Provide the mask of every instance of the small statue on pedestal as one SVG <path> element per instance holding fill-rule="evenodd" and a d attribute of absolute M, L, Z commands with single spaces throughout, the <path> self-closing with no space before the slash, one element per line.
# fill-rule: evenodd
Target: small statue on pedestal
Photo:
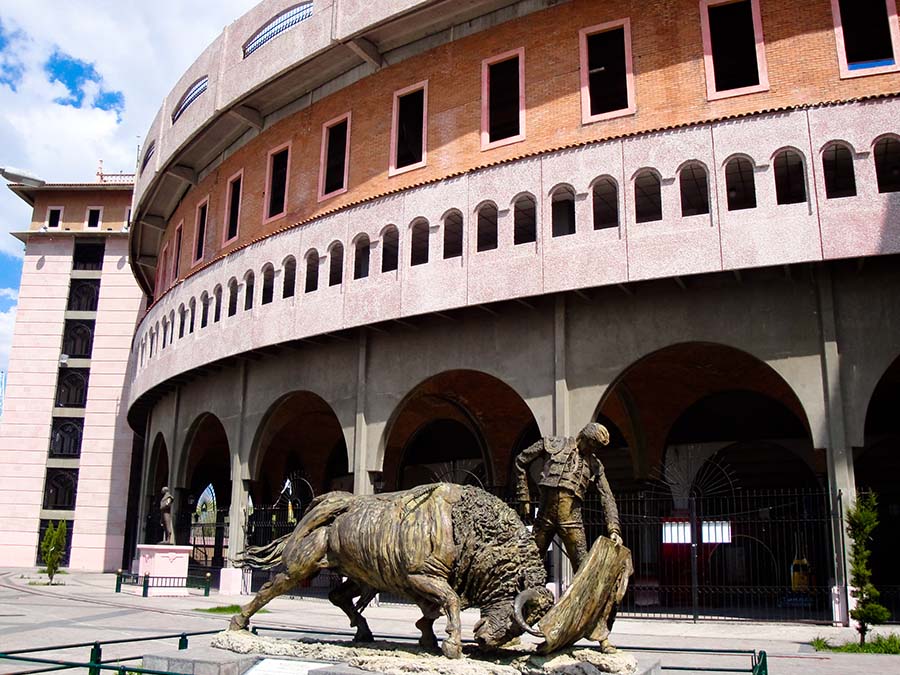
<path fill-rule="evenodd" d="M 173 519 L 172 510 L 174 499 L 168 487 L 162 487 L 162 496 L 160 502 L 160 523 L 164 529 L 164 538 L 159 544 L 175 545 L 175 539 L 173 525 Z"/>

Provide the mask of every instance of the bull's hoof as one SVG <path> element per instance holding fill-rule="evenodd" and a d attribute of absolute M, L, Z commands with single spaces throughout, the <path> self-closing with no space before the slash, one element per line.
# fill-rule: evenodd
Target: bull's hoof
<path fill-rule="evenodd" d="M 374 642 L 374 638 L 372 633 L 368 626 L 358 626 L 352 642 L 357 643 L 369 643 Z"/>
<path fill-rule="evenodd" d="M 235 614 L 231 619 L 229 625 L 228 630 L 246 630 L 249 623 L 249 619 L 245 617 L 241 614 Z"/>
<path fill-rule="evenodd" d="M 452 659 L 458 659 L 462 657 L 462 647 L 461 642 L 448 639 L 444 639 L 442 647 L 442 651 L 445 657 Z"/>
<path fill-rule="evenodd" d="M 435 635 L 427 636 L 422 635 L 418 641 L 419 646 L 426 650 L 435 652 L 439 650 L 438 640 Z"/>
<path fill-rule="evenodd" d="M 600 651 L 604 654 L 614 654 L 618 653 L 618 649 L 612 645 L 608 639 L 604 639 L 600 641 L 599 646 Z"/>

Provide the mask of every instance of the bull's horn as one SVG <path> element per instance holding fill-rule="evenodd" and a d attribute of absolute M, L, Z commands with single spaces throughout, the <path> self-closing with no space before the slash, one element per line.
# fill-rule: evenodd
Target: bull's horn
<path fill-rule="evenodd" d="M 523 630 L 537 637 L 544 638 L 544 634 L 540 631 L 528 625 L 523 615 L 523 609 L 527 604 L 537 598 L 540 594 L 540 589 L 534 588 L 528 588 L 519 593 L 514 600 L 514 616 L 516 621 Z"/>

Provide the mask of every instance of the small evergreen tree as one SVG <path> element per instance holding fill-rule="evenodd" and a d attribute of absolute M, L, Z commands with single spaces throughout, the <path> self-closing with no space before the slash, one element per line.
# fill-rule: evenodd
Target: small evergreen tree
<path fill-rule="evenodd" d="M 877 499 L 875 493 L 859 493 L 855 504 L 847 513 L 848 534 L 852 540 L 851 551 L 851 595 L 857 599 L 857 607 L 850 612 L 851 617 L 858 622 L 857 629 L 860 635 L 860 645 L 865 644 L 866 635 L 870 625 L 884 624 L 890 617 L 890 612 L 882 605 L 877 602 L 880 594 L 872 583 L 872 574 L 869 564 L 871 552 L 869 547 L 872 533 L 878 524 Z"/>
<path fill-rule="evenodd" d="M 51 521 L 48 526 L 41 544 L 41 555 L 48 574 L 50 584 L 53 584 L 53 579 L 58 571 L 65 552 L 67 533 L 66 521 L 59 521 L 55 527 Z"/>

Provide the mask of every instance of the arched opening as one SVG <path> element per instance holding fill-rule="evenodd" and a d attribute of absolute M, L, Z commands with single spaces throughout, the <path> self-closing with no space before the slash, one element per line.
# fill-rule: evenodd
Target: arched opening
<path fill-rule="evenodd" d="M 213 321 L 217 323 L 221 320 L 222 300 L 222 286 L 216 286 L 214 292 L 215 301 L 214 306 Z"/>
<path fill-rule="evenodd" d="M 184 337 L 186 329 L 187 321 L 187 311 L 183 303 L 178 308 L 179 321 L 178 338 L 180 339 Z"/>
<path fill-rule="evenodd" d="M 191 335 L 194 331 L 195 326 L 196 306 L 196 300 L 192 297 L 189 303 L 189 327 L 188 331 Z"/>
<path fill-rule="evenodd" d="M 168 319 L 164 318 L 161 323 L 162 327 L 162 334 L 161 349 L 164 350 L 168 344 L 169 332 L 170 334 Z"/>
<path fill-rule="evenodd" d="M 94 321 L 76 320 L 67 320 L 65 326 L 65 330 L 63 342 L 63 353 L 67 355 L 71 358 L 90 358 L 92 352 Z"/>
<path fill-rule="evenodd" d="M 296 261 L 293 256 L 289 256 L 283 263 L 283 282 L 282 297 L 285 298 L 293 297 L 295 293 L 296 279 Z"/>
<path fill-rule="evenodd" d="M 270 304 L 274 298 L 274 280 L 275 274 L 274 267 L 270 264 L 264 267 L 262 271 L 263 282 L 261 298 L 261 305 Z"/>
<path fill-rule="evenodd" d="M 356 280 L 368 277 L 370 264 L 370 242 L 368 236 L 364 235 L 360 235 L 356 240 L 355 245 L 354 270 L 354 279 Z"/>
<path fill-rule="evenodd" d="M 151 544 L 163 541 L 165 533 L 161 521 L 159 504 L 163 487 L 169 487 L 169 453 L 163 434 L 158 432 L 151 447 L 148 468 L 146 498 L 148 500 L 147 517 L 145 525 L 144 541 Z M 175 543 L 182 543 L 179 539 Z"/>
<path fill-rule="evenodd" d="M 254 283 L 255 279 L 254 275 L 252 271 L 248 271 L 245 276 L 244 281 L 245 290 L 244 299 L 244 311 L 248 311 L 253 308 L 255 291 L 255 287 Z"/>
<path fill-rule="evenodd" d="M 484 204 L 479 207 L 476 213 L 477 227 L 477 239 L 476 246 L 478 252 L 496 249 L 498 246 L 498 210 L 496 205 L 490 202 Z"/>
<path fill-rule="evenodd" d="M 88 379 L 89 373 L 88 369 L 60 369 L 58 377 L 56 403 L 57 407 L 66 407 L 81 408 L 85 407 L 88 387 Z M 151 334 L 151 356 L 152 358 L 156 331 Z"/>
<path fill-rule="evenodd" d="M 839 143 L 833 143 L 826 147 L 822 154 L 823 171 L 827 198 L 831 199 L 855 196 L 857 194 L 852 152 L 846 145 Z"/>
<path fill-rule="evenodd" d="M 395 226 L 389 226 L 384 231 L 382 235 L 382 273 L 398 270 L 399 258 L 399 232 Z"/>
<path fill-rule="evenodd" d="M 229 291 L 228 306 L 228 310 L 227 314 L 230 318 L 236 314 L 238 302 L 238 283 L 236 279 L 232 278 L 229 282 L 228 287 Z"/>
<path fill-rule="evenodd" d="M 204 291 L 201 297 L 201 323 L 200 325 L 201 329 L 205 328 L 208 324 L 209 320 L 210 298 L 207 292 Z"/>
<path fill-rule="evenodd" d="M 343 245 L 338 242 L 331 245 L 329 267 L 329 286 L 337 286 L 342 284 L 344 252 Z"/>
<path fill-rule="evenodd" d="M 306 255 L 306 271 L 304 293 L 310 293 L 316 291 L 318 287 L 318 283 L 320 263 L 320 259 L 317 251 L 313 249 Z"/>
<path fill-rule="evenodd" d="M 412 223 L 411 231 L 410 265 L 414 266 L 426 264 L 429 258 L 429 246 L 430 230 L 428 222 L 423 219 L 418 219 Z"/>
<path fill-rule="evenodd" d="M 728 161 L 725 167 L 725 177 L 727 197 L 727 206 L 729 211 L 757 208 L 753 163 L 745 157 L 735 157 Z"/>
<path fill-rule="evenodd" d="M 529 194 L 525 194 L 516 198 L 513 209 L 514 217 L 514 245 L 532 243 L 536 241 L 537 236 L 536 229 L 537 231 L 536 203 L 534 197 Z"/>
<path fill-rule="evenodd" d="M 551 218 L 552 236 L 556 237 L 572 235 L 576 233 L 575 195 L 573 190 L 567 186 L 562 186 L 553 191 L 551 197 Z"/>
<path fill-rule="evenodd" d="M 900 192 L 900 140 L 894 137 L 885 137 L 876 142 L 874 146 L 874 159 L 879 193 Z"/>
<path fill-rule="evenodd" d="M 708 179 L 706 168 L 698 162 L 692 162 L 682 167 L 679 173 L 681 204 L 681 213 L 683 217 L 710 214 Z"/>
<path fill-rule="evenodd" d="M 454 209 L 445 215 L 443 222 L 443 259 L 449 259 L 463 256 L 463 219 L 462 215 L 459 211 Z"/>
<path fill-rule="evenodd" d="M 72 280 L 70 290 L 67 309 L 71 311 L 96 311 L 99 294 L 99 280 L 93 280 L 79 279 L 77 280 Z"/>
<path fill-rule="evenodd" d="M 592 204 L 593 226 L 595 230 L 618 227 L 619 223 L 618 195 L 616 182 L 610 177 L 601 177 L 596 180 L 592 187 Z"/>
<path fill-rule="evenodd" d="M 774 169 L 777 204 L 782 205 L 806 202 L 806 181 L 803 157 L 799 152 L 789 149 L 782 149 L 775 154 L 773 165 Z"/>
<path fill-rule="evenodd" d="M 658 221 L 662 219 L 661 185 L 659 177 L 654 171 L 644 170 L 636 176 L 634 182 L 636 223 Z"/>

